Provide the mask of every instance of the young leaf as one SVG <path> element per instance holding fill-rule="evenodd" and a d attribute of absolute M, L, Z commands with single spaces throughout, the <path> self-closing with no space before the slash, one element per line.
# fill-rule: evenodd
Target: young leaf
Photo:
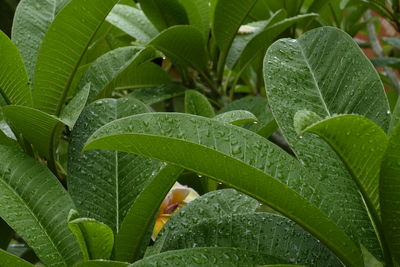
<path fill-rule="evenodd" d="M 70 0 L 37 0 L 33 1 L 29 0 L 21 0 L 18 5 L 15 12 L 12 30 L 12 39 L 15 43 L 20 51 L 24 61 L 28 75 L 29 81 L 33 81 L 34 72 L 36 64 L 38 53 L 44 37 L 50 25 L 58 13 Z"/>
<path fill-rule="evenodd" d="M 326 141 L 340 157 L 348 168 L 360 190 L 376 224 L 380 226 L 379 179 L 380 167 L 388 142 L 388 137 L 382 129 L 370 120 L 358 115 L 341 115 L 308 124 L 303 130 L 303 133 L 308 132 L 316 134 Z M 293 123 L 298 124 L 306 123 L 307 117 L 302 117 L 303 122 L 296 120 Z"/>
<path fill-rule="evenodd" d="M 70 0 L 72 1 L 61 10 L 51 25 L 42 43 L 38 57 L 34 80 L 34 90 L 33 96 L 35 107 L 43 111 L 53 115 L 59 115 L 61 111 L 73 78 L 78 68 L 83 55 L 86 51 L 88 46 L 95 34 L 107 15 L 119 0 L 105 0 L 101 1 L 93 0 L 82 1 L 78 0 Z"/>
<path fill-rule="evenodd" d="M 266 264 L 284 263 L 288 260 L 279 259 L 272 256 L 250 251 L 244 249 L 211 247 L 209 248 L 195 248 L 170 251 L 145 258 L 130 265 L 127 267 L 138 267 L 157 266 L 161 267 L 176 266 L 204 266 L 202 267 L 210 266 L 210 263 L 215 266 L 256 266 Z"/>
<path fill-rule="evenodd" d="M 139 0 L 141 8 L 148 18 L 159 31 L 161 31 L 171 26 L 179 24 L 188 24 L 188 19 L 185 10 L 181 4 L 176 0 Z"/>
<path fill-rule="evenodd" d="M 55 117 L 36 109 L 28 107 L 11 105 L 3 107 L 3 111 L 7 121 L 16 134 L 20 134 L 29 141 L 38 152 L 49 160 L 53 159 L 55 146 L 54 146 L 56 133 L 59 133 L 64 125 L 62 121 Z"/>
<path fill-rule="evenodd" d="M 0 33 L 0 59 L 1 57 L 0 66 L 0 93 L 8 105 L 9 104 L 14 104 L 19 105 L 32 106 L 32 99 L 31 90 L 29 86 L 28 79 L 25 67 L 20 54 L 17 47 L 13 43 L 1 30 Z"/>
<path fill-rule="evenodd" d="M 179 84 L 171 83 L 173 84 L 160 85 L 162 86 L 146 88 L 134 90 L 131 94 L 128 95 L 128 97 L 132 97 L 137 99 L 143 102 L 148 105 L 150 105 L 172 98 L 178 96 L 183 95 L 187 89 Z"/>
<path fill-rule="evenodd" d="M 185 93 L 185 112 L 187 113 L 201 116 L 211 118 L 215 116 L 215 113 L 213 108 L 210 103 L 204 95 L 194 90 L 187 90 Z"/>
<path fill-rule="evenodd" d="M 387 112 L 389 108 L 379 76 L 373 66 L 350 36 L 338 29 L 330 27 L 322 27 L 306 33 L 296 40 L 284 39 L 276 42 L 269 48 L 264 61 L 264 76 L 269 103 L 275 118 L 286 139 L 296 155 L 320 182 L 324 187 L 329 188 L 328 196 L 331 200 L 329 204 L 331 213 L 335 220 L 355 242 L 363 244 L 368 250 L 378 258 L 382 258 L 382 253 L 377 237 L 355 183 L 340 159 L 329 145 L 317 137 L 310 134 L 305 134 L 301 137 L 296 134 L 293 121 L 296 112 L 300 110 L 310 110 L 322 118 L 336 114 L 345 114 L 354 113 L 367 117 L 387 131 L 390 116 Z"/>
<path fill-rule="evenodd" d="M 34 265 L 12 254 L 1 249 L 0 250 L 0 266 L 3 267 L 13 266 L 24 267 L 34 267 Z"/>
<path fill-rule="evenodd" d="M 62 186 L 46 167 L 31 158 L 18 150 L 8 147 L 0 146 L 0 217 L 4 219 L 27 243 L 35 252 L 42 262 L 48 266 L 66 266 L 71 265 L 81 260 L 82 256 L 80 253 L 79 247 L 67 226 L 67 218 L 69 210 L 74 208 L 73 202 Z"/>
<path fill-rule="evenodd" d="M 138 41 L 143 43 L 147 43 L 157 35 L 158 33 L 157 29 L 154 27 L 141 10 L 125 5 L 117 4 L 112 10 L 105 20 L 134 38 Z"/>
<path fill-rule="evenodd" d="M 207 53 L 205 41 L 200 31 L 193 26 L 187 25 L 177 25 L 169 28 L 160 33 L 160 34 L 148 44 L 165 54 L 169 58 L 176 63 L 185 66 L 190 66 L 199 71 L 203 71 L 207 65 Z"/>
<path fill-rule="evenodd" d="M 400 202 L 400 170 L 399 166 L 400 158 L 400 126 L 397 126 L 392 135 L 389 141 L 386 152 L 382 161 L 381 173 L 379 187 L 382 215 L 383 229 L 390 248 L 392 255 L 397 263 L 400 263 L 400 233 L 399 229 L 400 219 L 400 208 L 399 210 Z"/>
<path fill-rule="evenodd" d="M 111 255 L 114 243 L 114 234 L 112 230 L 106 225 L 93 219 L 87 218 L 78 218 L 72 220 L 68 222 L 68 226 L 73 234 L 74 234 L 81 248 L 82 253 L 85 260 L 94 259 L 109 259 Z"/>
<path fill-rule="evenodd" d="M 84 149 L 110 149 L 138 154 L 171 163 L 224 183 L 250 195 L 272 207 L 300 224 L 323 242 L 338 255 L 342 261 L 351 266 L 358 266 L 362 260 L 361 253 L 358 248 L 341 229 L 326 215 L 331 213 L 331 205 L 324 205 L 327 197 L 331 197 L 328 193 L 328 188 L 320 187 L 318 182 L 297 161 L 264 138 L 244 129 L 205 118 L 186 114 L 155 113 L 132 116 L 109 123 L 98 130 L 92 135 Z"/>

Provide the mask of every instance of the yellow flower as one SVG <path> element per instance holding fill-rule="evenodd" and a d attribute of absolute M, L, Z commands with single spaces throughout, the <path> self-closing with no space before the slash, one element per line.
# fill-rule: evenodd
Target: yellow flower
<path fill-rule="evenodd" d="M 172 215 L 174 213 L 180 208 L 200 196 L 194 189 L 182 185 L 176 182 L 167 195 L 163 201 L 159 209 L 158 215 L 156 220 L 152 235 L 152 239 L 155 240 L 158 234 Z"/>

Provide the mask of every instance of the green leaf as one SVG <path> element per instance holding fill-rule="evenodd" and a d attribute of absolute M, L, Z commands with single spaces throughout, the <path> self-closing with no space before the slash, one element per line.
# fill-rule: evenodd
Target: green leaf
<path fill-rule="evenodd" d="M 194 26 L 202 33 L 204 40 L 209 40 L 210 23 L 210 13 L 211 9 L 208 1 L 200 0 L 193 0 L 189 1 L 185 0 L 177 0 L 182 5 L 185 10 L 187 14 L 189 23 Z"/>
<path fill-rule="evenodd" d="M 51 25 L 42 43 L 38 57 L 34 80 L 34 92 L 33 97 L 35 106 L 41 110 L 50 114 L 59 115 L 61 111 L 70 86 L 82 58 L 97 30 L 101 25 L 106 17 L 118 0 L 105 0 L 100 2 L 96 0 L 89 0 L 85 1 L 75 0 L 71 0 L 71 2 L 61 10 Z"/>
<path fill-rule="evenodd" d="M 180 64 L 184 66 L 190 66 L 199 71 L 201 71 L 205 69 L 207 65 L 207 57 L 206 44 L 200 31 L 192 25 L 177 25 L 169 28 L 160 33 L 157 37 L 150 42 L 149 45 L 164 53 L 168 58 L 177 64 Z"/>
<path fill-rule="evenodd" d="M 276 124 L 272 113 L 269 107 L 268 101 L 265 97 L 255 96 L 247 96 L 234 101 L 222 108 L 217 114 L 221 114 L 229 111 L 240 110 L 246 110 L 250 112 L 256 116 L 259 122 L 256 124 L 252 123 L 243 126 L 247 129 L 257 133 L 265 137 L 268 137 L 278 128 Z"/>
<path fill-rule="evenodd" d="M 109 123 L 95 132 L 88 141 L 85 150 L 92 149 L 111 149 L 138 154 L 174 164 L 231 186 L 263 202 L 297 222 L 323 242 L 338 255 L 342 261 L 351 266 L 359 266 L 361 261 L 361 254 L 358 248 L 340 228 L 327 216 L 332 213 L 330 204 L 324 205 L 329 188 L 320 187 L 318 182 L 304 169 L 300 163 L 264 138 L 256 134 L 236 126 L 226 124 L 205 118 L 186 114 L 155 113 L 132 116 Z"/>
<path fill-rule="evenodd" d="M 386 152 L 382 161 L 381 173 L 379 187 L 382 215 L 383 229 L 390 248 L 392 255 L 399 265 L 400 262 L 400 233 L 399 229 L 400 219 L 400 212 L 399 208 L 400 202 L 400 170 L 399 166 L 400 158 L 400 128 L 398 125 L 393 132 L 392 136 L 389 141 Z"/>
<path fill-rule="evenodd" d="M 378 58 L 372 58 L 371 61 L 375 67 L 385 66 L 392 67 L 398 69 L 400 69 L 400 58 L 390 57 L 382 57 Z"/>
<path fill-rule="evenodd" d="M 375 231 L 355 183 L 344 164 L 329 145 L 319 138 L 310 134 L 304 134 L 301 139 L 297 134 L 294 127 L 294 117 L 297 111 L 302 110 L 312 111 L 322 118 L 336 114 L 344 114 L 355 113 L 366 117 L 386 130 L 390 120 L 389 108 L 379 76 L 370 62 L 350 36 L 338 29 L 330 27 L 322 27 L 306 33 L 296 40 L 288 39 L 279 40 L 269 48 L 264 61 L 264 76 L 269 103 L 275 118 L 286 139 L 296 155 L 315 178 L 319 180 L 322 186 L 329 189 L 326 198 L 330 200 L 322 205 L 330 208 L 331 218 L 352 238 L 354 242 L 363 244 L 368 250 L 378 258 L 382 258 L 382 252 Z"/>
<path fill-rule="evenodd" d="M 6 135 L 3 131 L 3 130 L 0 129 L 0 144 L 3 145 L 14 147 L 18 147 L 18 143 L 13 139 Z"/>
<path fill-rule="evenodd" d="M 227 56 L 232 43 L 240 27 L 255 4 L 258 0 L 218 0 L 216 4 L 213 18 L 212 27 L 212 31 L 216 41 L 221 51 L 220 59 L 219 64 L 219 71 L 221 72 L 225 64 L 225 60 Z"/>
<path fill-rule="evenodd" d="M 1 249 L 0 250 L 0 267 L 18 266 L 19 267 L 33 267 L 34 265 L 16 256 Z"/>
<path fill-rule="evenodd" d="M 20 53 L 15 45 L 1 30 L 0 33 L 0 59 L 1 57 L 0 66 L 0 92 L 7 104 L 15 104 L 19 105 L 32 106 L 32 98 L 31 91 L 29 87 L 28 79 L 25 67 Z"/>
<path fill-rule="evenodd" d="M 211 247 L 209 248 L 195 248 L 170 251 L 148 257 L 129 265 L 129 267 L 138 267 L 157 266 L 161 267 L 176 266 L 203 266 L 205 267 L 210 266 L 210 262 L 214 266 L 247 266 L 245 267 L 255 266 L 272 263 L 284 263 L 285 261 L 271 256 L 242 249 L 232 248 L 223 248 Z"/>
<path fill-rule="evenodd" d="M 233 189 L 223 189 L 221 190 L 212 191 L 194 200 L 179 210 L 179 216 L 172 216 L 168 221 L 159 234 L 155 243 L 146 255 L 147 256 L 165 251 L 164 244 L 169 242 L 169 238 L 182 231 L 188 227 L 188 226 L 197 224 L 201 220 L 207 220 L 224 216 L 231 216 L 234 214 L 240 214 L 254 212 L 259 206 L 258 201 L 244 194 L 242 194 Z"/>
<path fill-rule="evenodd" d="M 242 110 L 236 110 L 232 111 L 229 111 L 218 115 L 213 119 L 223 122 L 228 123 L 239 126 L 244 124 L 253 123 L 258 123 L 258 119 L 255 115 L 248 111 Z"/>
<path fill-rule="evenodd" d="M 161 31 L 171 26 L 179 24 L 188 24 L 188 19 L 185 10 L 181 4 L 176 0 L 139 0 L 141 8 L 147 17 L 159 31 Z"/>
<path fill-rule="evenodd" d="M 396 104 L 395 104 L 391 118 L 391 119 L 389 127 L 388 134 L 391 135 L 393 134 L 393 132 L 400 123 L 400 98 L 397 98 Z"/>
<path fill-rule="evenodd" d="M 157 35 L 158 33 L 157 29 L 154 27 L 141 10 L 125 5 L 117 4 L 112 10 L 105 20 L 120 29 L 140 42 L 147 43 Z"/>
<path fill-rule="evenodd" d="M 79 263 L 74 265 L 74 267 L 125 267 L 129 265 L 129 263 L 113 261 L 98 260 L 95 260 L 91 261 L 87 261 Z"/>
<path fill-rule="evenodd" d="M 144 88 L 135 90 L 127 96 L 132 97 L 137 99 L 145 103 L 146 104 L 150 105 L 172 98 L 178 96 L 183 95 L 187 89 L 179 84 L 173 84 L 175 83 L 163 85 L 156 87 Z"/>
<path fill-rule="evenodd" d="M 132 46 L 123 47 L 112 50 L 101 56 L 93 62 L 83 75 L 78 87 L 78 88 L 82 88 L 91 82 L 91 88 L 88 100 L 89 103 L 95 100 L 100 95 L 109 96 L 114 88 L 114 82 L 116 82 L 119 76 L 123 74 L 130 66 L 134 67 L 146 60 L 153 54 L 151 50 L 145 48 Z"/>
<path fill-rule="evenodd" d="M 68 226 L 73 234 L 74 234 L 81 248 L 82 253 L 85 260 L 92 259 L 109 259 L 111 255 L 114 243 L 114 234 L 112 230 L 106 225 L 93 219 L 89 218 L 78 218 L 68 222 Z"/>
<path fill-rule="evenodd" d="M 171 83 L 171 80 L 167 73 L 159 66 L 152 62 L 146 62 L 138 66 L 134 64 L 130 66 L 119 76 L 115 82 L 115 90 L 127 89 L 142 88 L 149 87 L 153 87 Z"/>
<path fill-rule="evenodd" d="M 3 107 L 3 111 L 7 121 L 16 134 L 21 134 L 40 154 L 49 160 L 53 159 L 55 145 L 54 147 L 56 133 L 61 131 L 64 124 L 61 120 L 48 114 L 36 109 L 28 107 L 11 105 Z"/>
<path fill-rule="evenodd" d="M 379 183 L 380 165 L 386 149 L 388 141 L 388 137 L 382 129 L 370 120 L 358 115 L 340 115 L 309 124 L 303 131 L 316 134 L 329 144 L 340 157 L 352 175 L 359 188 L 376 224 L 380 224 Z M 295 124 L 300 123 L 307 123 L 307 117 L 302 117 L 303 122 L 298 122 L 295 117 Z"/>
<path fill-rule="evenodd" d="M 145 248 L 147 248 L 151 236 L 154 219 L 158 212 L 160 205 L 171 188 L 178 179 L 183 170 L 182 168 L 167 164 L 157 172 L 158 173 L 149 178 L 149 181 L 135 200 L 122 223 L 120 230 L 116 238 L 115 251 L 115 258 L 119 260 L 127 261 L 131 262 L 142 258 Z"/>
<path fill-rule="evenodd" d="M 215 116 L 215 113 L 213 108 L 207 98 L 202 94 L 194 90 L 187 90 L 185 93 L 185 112 L 187 113 L 201 116 L 211 118 Z"/>
<path fill-rule="evenodd" d="M 6 147 L 0 145 L 0 217 L 4 219 L 27 243 L 35 252 L 42 262 L 48 266 L 65 266 L 73 264 L 82 259 L 81 258 L 79 247 L 67 226 L 67 218 L 69 210 L 74 208 L 73 202 L 62 186 L 46 167 L 40 164 L 28 156 L 18 150 Z"/>
<path fill-rule="evenodd" d="M 29 0 L 21 0 L 15 12 L 12 30 L 12 39 L 15 43 L 20 51 L 24 61 L 28 75 L 29 81 L 33 81 L 34 72 L 36 64 L 38 53 L 44 37 L 50 25 L 58 13 L 70 0 L 37 0 L 33 1 Z"/>
<path fill-rule="evenodd" d="M 88 83 L 75 95 L 63 110 L 60 116 L 60 120 L 62 121 L 72 130 L 81 113 L 87 102 L 91 89 L 91 85 L 92 84 Z"/>

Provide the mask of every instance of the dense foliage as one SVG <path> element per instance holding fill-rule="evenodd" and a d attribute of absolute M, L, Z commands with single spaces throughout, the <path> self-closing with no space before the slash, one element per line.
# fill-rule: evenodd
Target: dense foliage
<path fill-rule="evenodd" d="M 400 38 L 385 38 L 386 45 L 373 60 L 368 59 L 360 48 L 369 45 L 376 49 L 373 11 L 400 32 L 400 9 L 398 1 L 364 0 L 151 0 L 27 0 L 9 1 L 1 24 L 0 47 L 0 266 L 153 266 L 400 266 L 400 104 L 395 105 L 399 86 L 395 69 L 399 67 Z M 196 190 L 201 196 L 187 204 L 179 195 L 185 186 L 169 191 L 177 181 Z M 362 42 L 355 36 L 365 29 L 370 41 Z M 378 72 L 374 66 L 384 66 L 384 71 Z M 11 30 L 9 18 L 15 12 Z"/>

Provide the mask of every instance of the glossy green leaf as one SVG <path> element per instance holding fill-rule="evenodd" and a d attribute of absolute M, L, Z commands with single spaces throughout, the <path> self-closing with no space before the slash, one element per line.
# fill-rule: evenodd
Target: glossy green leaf
<path fill-rule="evenodd" d="M 12 254 L 1 249 L 0 250 L 0 267 L 8 267 L 12 266 L 25 267 L 33 267 L 34 265 Z"/>
<path fill-rule="evenodd" d="M 331 147 L 318 137 L 311 134 L 297 135 L 294 126 L 294 117 L 297 111 L 302 110 L 312 111 L 322 118 L 336 114 L 345 114 L 354 113 L 367 117 L 387 131 L 390 117 L 388 112 L 389 108 L 379 76 L 370 62 L 350 36 L 338 29 L 329 27 L 322 27 L 306 33 L 296 40 L 290 39 L 283 39 L 276 42 L 269 48 L 264 61 L 264 75 L 269 104 L 281 130 L 294 152 L 304 165 L 320 182 L 322 186 L 330 189 L 326 196 L 329 202 L 322 204 L 330 207 L 331 218 L 352 238 L 354 242 L 363 244 L 368 250 L 378 258 L 382 258 L 382 252 L 376 234 L 354 181 L 341 160 Z"/>
<path fill-rule="evenodd" d="M 400 220 L 400 211 L 399 207 L 400 203 L 400 170 L 399 166 L 400 160 L 400 128 L 398 125 L 393 132 L 393 134 L 389 141 L 386 152 L 382 161 L 382 164 L 379 188 L 381 205 L 383 229 L 390 248 L 392 255 L 399 265 L 400 263 L 400 232 L 399 228 Z"/>
<path fill-rule="evenodd" d="M 157 29 L 154 27 L 141 10 L 125 5 L 121 5 L 119 4 L 115 6 L 105 20 L 113 25 L 131 36 L 140 42 L 146 43 L 155 37 L 158 33 Z"/>
<path fill-rule="evenodd" d="M 33 108 L 21 106 L 10 106 L 3 107 L 3 111 L 7 121 L 16 134 L 21 134 L 41 155 L 46 157 L 49 160 L 53 159 L 54 149 L 55 137 L 56 133 L 62 130 L 64 123 L 57 118 L 41 111 Z"/>
<path fill-rule="evenodd" d="M 63 110 L 60 116 L 60 120 L 64 122 L 71 129 L 73 128 L 75 124 L 87 102 L 90 92 L 91 88 L 91 84 L 89 83 L 88 83 L 75 95 Z"/>
<path fill-rule="evenodd" d="M 35 252 L 42 262 L 48 266 L 65 266 L 74 264 L 82 258 L 79 247 L 67 226 L 67 218 L 69 210 L 74 208 L 73 202 L 68 194 L 62 186 L 46 167 L 31 158 L 18 150 L 7 147 L 0 146 L 0 215 L 27 243 Z"/>
<path fill-rule="evenodd" d="M 3 145 L 17 147 L 18 145 L 18 143 L 13 139 L 8 136 L 1 130 L 0 131 L 0 145 Z"/>
<path fill-rule="evenodd" d="M 118 77 L 131 66 L 136 66 L 151 57 L 152 53 L 149 49 L 144 49 L 141 47 L 129 46 L 127 47 L 123 47 L 112 50 L 101 56 L 93 62 L 83 75 L 78 87 L 79 88 L 83 88 L 89 83 L 91 83 L 91 88 L 88 100 L 89 103 L 95 100 L 99 95 L 103 94 L 107 97 L 114 88 L 113 83 L 117 81 Z"/>
<path fill-rule="evenodd" d="M 98 130 L 89 139 L 85 149 L 110 149 L 138 154 L 174 164 L 222 182 L 250 195 L 272 207 L 300 224 L 323 242 L 338 255 L 342 261 L 351 266 L 359 266 L 362 260 L 359 249 L 339 227 L 327 216 L 331 214 L 331 205 L 323 205 L 329 196 L 328 188 L 323 187 L 304 169 L 300 163 L 264 138 L 244 129 L 205 118 L 186 114 L 153 113 L 133 116 L 109 123 Z"/>
<path fill-rule="evenodd" d="M 119 260 L 132 262 L 132 261 L 140 259 L 143 255 L 149 243 L 152 231 L 153 222 L 161 204 L 168 192 L 177 180 L 183 169 L 179 167 L 167 164 L 158 171 L 158 173 L 149 178 L 149 181 L 133 203 L 126 216 L 123 222 L 116 238 L 115 251 L 115 258 Z"/>
<path fill-rule="evenodd" d="M 224 113 L 229 111 L 240 110 L 246 110 L 250 112 L 256 116 L 259 122 L 256 124 L 253 123 L 245 125 L 243 127 L 252 131 L 256 132 L 265 137 L 269 137 L 277 128 L 273 115 L 269 107 L 268 101 L 265 97 L 255 96 L 247 96 L 234 101 L 222 108 L 218 113 L 219 114 Z"/>
<path fill-rule="evenodd" d="M 129 265 L 129 263 L 113 261 L 99 260 L 95 260 L 91 261 L 87 261 L 79 263 L 74 265 L 74 267 L 125 267 Z"/>
<path fill-rule="evenodd" d="M 271 256 L 241 249 L 233 248 L 225 248 L 212 247 L 208 248 L 195 248 L 170 251 L 148 257 L 129 265 L 129 267 L 138 267 L 157 266 L 161 267 L 178 266 L 199 266 L 207 267 L 211 264 L 214 266 L 225 266 L 229 267 L 238 266 L 248 267 L 272 263 L 283 263 L 287 260 L 278 259 Z"/>
<path fill-rule="evenodd" d="M 192 25 L 177 25 L 169 28 L 160 33 L 156 38 L 151 41 L 149 45 L 164 53 L 169 59 L 178 64 L 185 66 L 190 66 L 200 71 L 204 70 L 207 65 L 207 54 L 205 41 L 200 31 Z"/>
<path fill-rule="evenodd" d="M 187 90 L 185 93 L 185 112 L 187 113 L 201 116 L 211 118 L 215 116 L 215 114 L 214 110 L 212 106 L 206 97 L 202 94 L 194 90 Z"/>
<path fill-rule="evenodd" d="M 0 59 L 1 57 L 0 66 L 0 93 L 8 105 L 9 104 L 15 104 L 19 105 L 32 106 L 32 99 L 31 90 L 29 86 L 28 79 L 25 67 L 20 53 L 14 43 L 0 30 Z"/>
<path fill-rule="evenodd" d="M 376 224 L 380 224 L 379 184 L 380 165 L 386 149 L 388 141 L 388 137 L 382 129 L 370 120 L 358 115 L 341 115 L 318 121 L 312 122 L 303 129 L 303 132 L 308 132 L 316 134 L 328 143 L 341 158 L 349 170 L 358 186 L 371 213 L 374 218 Z M 294 124 L 301 123 L 297 121 L 298 114 L 296 112 Z"/>
<path fill-rule="evenodd" d="M 161 31 L 171 26 L 179 24 L 188 24 L 188 19 L 185 10 L 181 4 L 176 0 L 139 0 L 141 8 L 148 18 L 159 31 Z"/>
<path fill-rule="evenodd" d="M 209 36 L 210 26 L 210 13 L 211 9 L 208 1 L 200 0 L 193 0 L 189 1 L 185 0 L 177 0 L 182 5 L 185 10 L 187 14 L 189 23 L 199 29 L 199 30 L 203 35 L 204 40 L 208 40 Z"/>
<path fill-rule="evenodd" d="M 178 96 L 183 95 L 187 89 L 179 84 L 165 84 L 167 85 L 163 85 L 156 87 L 145 88 L 134 90 L 130 95 L 129 93 L 128 97 L 132 97 L 137 99 L 149 105 L 169 99 Z"/>
<path fill-rule="evenodd" d="M 130 66 L 119 76 L 115 82 L 115 90 L 140 88 L 153 87 L 171 83 L 171 80 L 167 73 L 159 66 L 152 62 L 146 62 L 139 65 L 134 64 Z"/>
<path fill-rule="evenodd" d="M 61 111 L 74 75 L 77 71 L 80 62 L 90 42 L 107 15 L 119 0 L 105 0 L 101 1 L 93 0 L 71 0 L 71 2 L 61 10 L 49 28 L 48 32 L 45 36 L 39 52 L 35 73 L 33 97 L 35 106 L 41 110 L 50 114 L 59 115 Z"/>
<path fill-rule="evenodd" d="M 218 115 L 213 119 L 215 119 L 222 122 L 228 123 L 239 126 L 244 124 L 253 123 L 258 123 L 258 119 L 255 115 L 248 111 L 242 110 L 235 110 L 233 111 L 229 111 Z"/>
<path fill-rule="evenodd" d="M 240 214 L 254 212 L 259 207 L 259 203 L 254 199 L 233 189 L 224 189 L 212 191 L 194 200 L 187 205 L 178 210 L 179 216 L 172 216 L 159 234 L 155 243 L 148 251 L 145 256 L 148 256 L 165 251 L 164 244 L 169 242 L 169 238 L 182 231 L 191 225 L 196 225 L 201 220 L 207 220 L 224 216 L 231 216 L 234 214 Z"/>
<path fill-rule="evenodd" d="M 68 226 L 73 234 L 74 234 L 81 248 L 84 260 L 95 259 L 109 259 L 111 255 L 114 243 L 114 234 L 112 230 L 106 225 L 93 219 L 87 218 L 78 218 L 72 220 L 68 222 Z"/>
<path fill-rule="evenodd" d="M 22 55 L 27 71 L 29 80 L 32 81 L 33 79 L 39 49 L 45 35 L 50 25 L 58 13 L 70 0 L 37 0 L 33 1 L 29 0 L 21 0 L 15 12 L 12 30 L 12 40 L 14 41 Z"/>
<path fill-rule="evenodd" d="M 258 0 L 218 0 L 216 3 L 213 19 L 212 27 L 213 34 L 218 45 L 221 51 L 219 67 L 221 71 L 225 64 L 225 60 L 227 56 L 232 43 L 238 31 L 238 30 L 257 1 Z"/>
<path fill-rule="evenodd" d="M 72 138 L 69 148 L 68 171 L 68 185 L 69 191 L 77 207 L 78 212 L 81 216 L 95 219 L 109 226 L 117 234 L 121 224 L 127 212 L 136 198 L 144 188 L 151 176 L 157 174 L 162 165 L 161 163 L 133 155 L 111 151 L 90 151 L 81 155 L 82 148 L 88 137 L 100 127 L 111 121 L 131 115 L 148 112 L 147 107 L 139 101 L 133 99 L 123 98 L 117 100 L 111 99 L 98 100 L 85 108 L 72 133 Z"/>

